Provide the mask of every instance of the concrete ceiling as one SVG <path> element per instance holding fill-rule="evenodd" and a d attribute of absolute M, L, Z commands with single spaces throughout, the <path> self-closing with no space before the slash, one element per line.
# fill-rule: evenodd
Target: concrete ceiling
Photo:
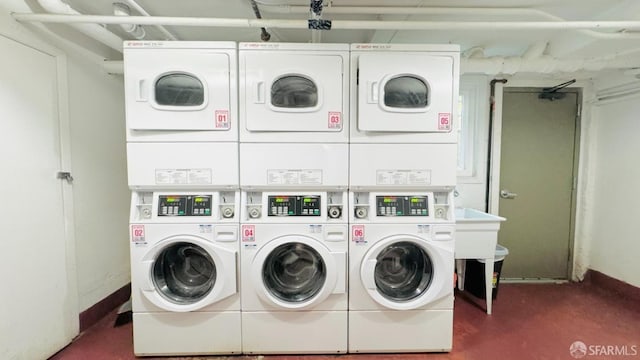
<path fill-rule="evenodd" d="M 579 21 L 640 21 L 640 1 L 634 0 L 398 0 L 326 0 L 322 18 L 333 20 L 420 21 L 477 22 Z M 587 59 L 624 54 L 640 59 L 640 29 L 604 29 L 586 30 L 564 29 L 556 30 L 542 29 L 538 30 L 522 29 L 499 30 L 493 29 L 467 30 L 455 29 L 447 30 L 330 30 L 321 32 L 321 42 L 353 43 L 358 42 L 389 43 L 451 43 L 460 44 L 463 50 L 480 49 L 484 56 L 521 56 L 531 47 L 537 44 L 546 44 L 544 54 L 561 59 Z M 245 19 L 256 19 L 249 0 L 134 0 L 152 16 L 199 17 Z M 178 40 L 213 40 L 260 41 L 260 28 L 250 28 L 165 26 Z M 309 0 L 257 0 L 263 19 L 309 19 Z M 80 13 L 90 15 L 113 15 L 113 0 L 63 0 Z M 269 28 L 272 42 L 311 42 L 311 30 Z M 353 6 L 368 8 L 377 7 L 407 8 L 406 14 L 391 15 L 385 10 L 373 15 L 356 12 L 348 14 L 334 12 Z M 148 40 L 160 40 L 165 36 L 153 26 L 144 26 Z M 132 39 L 116 25 L 107 25 L 109 29 L 124 39 Z M 430 14 L 415 14 L 414 9 L 429 9 Z M 39 0 L 23 0 L 30 4 Z M 32 6 L 33 12 L 42 12 Z M 605 37 L 603 33 L 616 35 Z M 139 15 L 135 10 L 131 15 Z"/>

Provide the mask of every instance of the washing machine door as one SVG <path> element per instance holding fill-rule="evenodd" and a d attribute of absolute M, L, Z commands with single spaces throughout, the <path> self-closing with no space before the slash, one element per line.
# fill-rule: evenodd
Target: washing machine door
<path fill-rule="evenodd" d="M 252 278 L 259 296 L 269 304 L 284 309 L 306 309 L 311 308 L 320 303 L 332 294 L 345 293 L 346 289 L 346 252 L 330 252 L 328 248 L 319 241 L 309 237 L 294 235 L 288 235 L 274 239 L 263 246 L 255 256 L 252 265 Z"/>
<path fill-rule="evenodd" d="M 230 129 L 231 80 L 230 76 L 232 59 L 226 51 L 211 49 L 174 49 L 126 48 L 125 53 L 125 90 L 127 118 L 128 127 L 133 130 L 205 130 L 226 131 Z"/>
<path fill-rule="evenodd" d="M 162 240 L 148 252 L 143 259 L 140 283 L 145 297 L 157 306 L 167 311 L 180 312 L 194 311 L 221 300 L 236 293 L 236 252 L 218 246 L 205 239 L 194 236 L 182 235 Z"/>
<path fill-rule="evenodd" d="M 453 291 L 452 279 L 454 258 L 453 251 L 435 242 L 408 235 L 397 235 L 382 239 L 378 242 L 366 253 L 361 266 L 361 281 L 370 296 L 378 303 L 388 308 L 398 310 L 406 310 L 415 309 L 430 303 L 447 295 Z"/>
<path fill-rule="evenodd" d="M 451 110 L 454 104 L 453 91 L 453 58 L 449 56 L 433 56 L 421 54 L 361 54 L 358 59 L 358 112 L 357 127 L 360 131 L 383 132 L 451 132 L 452 128 Z"/>

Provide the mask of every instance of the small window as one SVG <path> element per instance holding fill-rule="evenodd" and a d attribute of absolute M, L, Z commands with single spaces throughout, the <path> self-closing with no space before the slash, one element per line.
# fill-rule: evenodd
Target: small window
<path fill-rule="evenodd" d="M 425 81 L 413 76 L 401 76 L 392 79 L 386 82 L 384 88 L 384 104 L 389 107 L 396 108 L 404 108 L 408 109 L 419 108 L 426 108 L 429 104 L 429 90 Z"/>
<path fill-rule="evenodd" d="M 171 106 L 200 106 L 204 104 L 204 87 L 201 81 L 194 76 L 182 73 L 175 73 L 162 76 L 156 81 L 155 90 L 155 100 L 158 105 Z"/>
<path fill-rule="evenodd" d="M 280 78 L 273 83 L 271 89 L 271 102 L 273 106 L 284 108 L 308 108 L 315 107 L 318 102 L 318 91 L 317 87 L 313 81 L 305 77 L 293 75 L 289 75 Z"/>

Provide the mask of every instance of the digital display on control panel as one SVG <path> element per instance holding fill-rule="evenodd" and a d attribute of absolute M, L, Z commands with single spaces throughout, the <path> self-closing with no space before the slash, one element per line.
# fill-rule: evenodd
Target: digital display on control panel
<path fill-rule="evenodd" d="M 211 195 L 171 195 L 163 196 L 159 196 L 158 211 L 158 216 L 211 216 L 212 203 L 212 199 Z"/>
<path fill-rule="evenodd" d="M 427 196 L 376 196 L 376 208 L 377 216 L 429 216 Z"/>
<path fill-rule="evenodd" d="M 320 205 L 321 207 L 321 197 L 317 195 L 298 195 L 292 196 L 289 195 L 285 196 L 268 196 L 268 216 L 321 216 Z"/>

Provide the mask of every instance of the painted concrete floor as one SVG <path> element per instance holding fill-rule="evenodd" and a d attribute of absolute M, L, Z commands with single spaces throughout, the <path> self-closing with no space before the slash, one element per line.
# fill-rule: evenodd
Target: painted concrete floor
<path fill-rule="evenodd" d="M 449 353 L 423 354 L 361 354 L 300 356 L 225 356 L 162 358 L 167 359 L 227 359 L 242 360 L 257 359 L 276 360 L 365 359 L 369 360 L 466 359 L 574 359 L 569 350 L 574 341 L 582 341 L 587 347 L 587 352 L 583 359 L 640 359 L 640 304 L 586 284 L 571 283 L 567 284 L 500 284 L 499 295 L 493 303 L 493 315 L 489 316 L 484 313 L 484 302 L 466 293 L 457 292 L 455 302 L 453 351 Z M 116 314 L 115 310 L 97 324 L 80 335 L 73 343 L 51 358 L 55 360 L 90 360 L 134 359 L 132 340 L 132 323 L 114 328 Z"/>

